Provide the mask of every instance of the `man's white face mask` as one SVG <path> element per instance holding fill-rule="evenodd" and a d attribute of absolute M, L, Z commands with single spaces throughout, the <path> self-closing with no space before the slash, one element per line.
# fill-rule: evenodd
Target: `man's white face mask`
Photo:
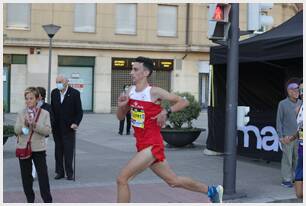
<path fill-rule="evenodd" d="M 57 83 L 56 85 L 59 90 L 63 90 L 64 88 L 64 84 L 62 83 Z"/>

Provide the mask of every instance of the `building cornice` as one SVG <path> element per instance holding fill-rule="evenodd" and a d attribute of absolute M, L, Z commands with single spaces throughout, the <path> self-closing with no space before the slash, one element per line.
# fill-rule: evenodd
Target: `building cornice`
<path fill-rule="evenodd" d="M 60 48 L 83 49 L 109 50 L 135 51 L 153 51 L 160 52 L 158 51 L 167 52 L 209 52 L 210 47 L 211 45 L 182 45 L 150 44 L 131 43 L 105 42 L 83 41 L 54 40 L 53 40 L 52 43 L 53 48 Z M 49 47 L 49 41 L 45 39 L 35 39 L 13 38 L 4 38 L 4 46 L 25 47 L 38 47 L 42 48 L 45 47 Z"/>

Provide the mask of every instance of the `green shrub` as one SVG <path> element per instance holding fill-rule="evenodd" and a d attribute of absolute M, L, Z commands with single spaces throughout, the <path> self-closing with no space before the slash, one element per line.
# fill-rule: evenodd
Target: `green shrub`
<path fill-rule="evenodd" d="M 173 128 L 182 128 L 183 124 L 186 123 L 188 128 L 192 128 L 192 120 L 194 120 L 198 118 L 201 110 L 200 104 L 195 99 L 193 95 L 188 92 L 184 92 L 182 93 L 176 92 L 175 94 L 187 99 L 189 102 L 189 106 L 182 110 L 178 112 L 171 113 L 168 120 Z M 163 108 L 164 107 L 166 107 L 170 106 L 170 105 L 169 101 L 164 100 L 162 103 Z"/>
<path fill-rule="evenodd" d="M 3 103 L 3 113 L 7 112 L 7 104 L 4 100 Z"/>
<path fill-rule="evenodd" d="M 4 125 L 3 128 L 3 135 L 12 135 L 13 137 L 14 133 L 14 126 L 10 125 Z"/>

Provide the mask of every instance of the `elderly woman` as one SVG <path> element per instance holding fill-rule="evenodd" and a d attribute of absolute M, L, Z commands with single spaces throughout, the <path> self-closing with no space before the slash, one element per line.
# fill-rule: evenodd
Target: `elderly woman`
<path fill-rule="evenodd" d="M 34 87 L 30 87 L 25 90 L 24 94 L 25 100 L 25 108 L 21 111 L 18 114 L 15 126 L 15 132 L 17 135 L 18 140 L 17 143 L 17 148 L 25 148 L 28 141 L 30 137 L 32 132 L 31 142 L 32 154 L 30 158 L 26 159 L 19 159 L 23 187 L 28 203 L 34 203 L 35 195 L 33 189 L 32 164 L 33 159 L 36 168 L 39 184 L 40 191 L 42 198 L 45 203 L 52 203 L 52 197 L 50 191 L 49 181 L 46 160 L 46 153 L 45 136 L 51 133 L 50 118 L 48 112 L 37 107 L 37 105 L 39 94 L 38 90 Z"/>

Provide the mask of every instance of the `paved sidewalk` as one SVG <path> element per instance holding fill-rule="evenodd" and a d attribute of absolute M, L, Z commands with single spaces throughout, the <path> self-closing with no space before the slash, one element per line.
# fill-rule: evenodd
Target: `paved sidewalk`
<path fill-rule="evenodd" d="M 76 182 L 63 179 L 59 180 L 54 180 L 54 142 L 51 136 L 48 142 L 47 159 L 51 190 L 54 202 L 58 202 L 62 203 L 67 202 L 102 202 L 106 203 L 116 202 L 116 177 L 120 170 L 135 153 L 135 141 L 133 135 L 117 135 L 119 122 L 116 119 L 114 114 L 85 114 L 77 135 L 76 166 Z M 237 164 L 237 192 L 242 192 L 247 194 L 247 198 L 225 201 L 228 202 L 268 202 L 292 199 L 291 201 L 296 202 L 293 188 L 284 188 L 280 186 L 280 164 L 273 162 L 269 164 L 263 161 L 258 161 L 243 157 L 239 157 Z M 222 184 L 223 180 L 223 156 L 209 156 L 202 154 L 205 146 L 207 132 L 203 132 L 195 142 L 194 147 L 184 148 L 170 148 L 166 147 L 166 157 L 172 168 L 178 175 L 188 176 L 208 184 Z M 187 191 L 176 188 L 171 188 L 166 184 L 151 171 L 148 170 L 137 176 L 131 183 L 132 202 L 145 202 L 149 203 L 172 202 L 184 202 L 188 203 L 195 202 L 208 202 L 206 195 Z M 25 202 L 25 197 L 22 189 L 19 165 L 14 153 L 15 149 L 16 139 L 14 137 L 9 139 L 3 148 L 3 201 L 6 203 L 14 203 Z M 198 127 L 207 128 L 207 116 L 206 112 L 202 112 L 198 120 L 193 123 Z M 33 183 L 36 196 L 36 202 L 42 202 L 39 191 L 37 180 Z M 5 122 L 14 122 L 16 115 L 10 114 L 5 116 Z"/>
<path fill-rule="evenodd" d="M 202 194 L 192 192 L 181 189 L 173 189 L 169 187 L 163 183 L 152 183 L 148 184 L 131 184 L 132 202 L 137 203 L 161 203 L 166 202 L 173 203 L 182 202 L 186 203 L 203 202 L 209 202 L 206 196 Z M 116 203 L 116 185 L 111 185 L 109 186 L 100 186 L 90 187 L 70 188 L 52 189 L 51 191 L 53 198 L 53 202 L 68 203 L 111 203 Z M 26 202 L 25 196 L 22 192 L 16 191 L 18 192 L 5 192 L 4 198 L 4 202 L 19 203 Z M 36 202 L 43 202 L 39 195 L 39 191 L 36 191 Z"/>

